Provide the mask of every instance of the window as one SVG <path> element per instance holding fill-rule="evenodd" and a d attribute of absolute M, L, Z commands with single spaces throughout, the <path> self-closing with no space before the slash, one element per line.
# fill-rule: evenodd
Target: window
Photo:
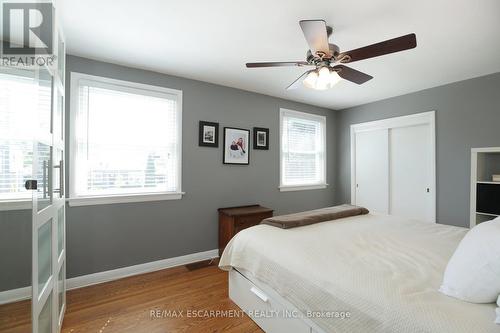
<path fill-rule="evenodd" d="M 31 201 L 32 193 L 24 188 L 25 181 L 33 178 L 33 141 L 39 128 L 49 132 L 50 118 L 41 116 L 46 114 L 50 117 L 52 82 L 49 74 L 41 71 L 37 74 L 33 71 L 3 68 L 0 74 L 0 202 L 6 203 L 5 209 L 18 209 L 31 208 Z M 15 201 L 20 202 L 26 201 L 30 205 L 14 205 Z"/>
<path fill-rule="evenodd" d="M 280 145 L 280 166 L 281 170 L 280 187 L 280 191 L 285 191 L 324 188 L 327 186 L 326 181 L 326 117 L 294 111 L 282 109 L 280 111 L 280 134 L 281 138 Z"/>
<path fill-rule="evenodd" d="M 72 73 L 71 122 L 70 205 L 78 205 L 172 199 L 181 199 L 181 135 L 182 91 L 121 81 L 75 73 Z"/>

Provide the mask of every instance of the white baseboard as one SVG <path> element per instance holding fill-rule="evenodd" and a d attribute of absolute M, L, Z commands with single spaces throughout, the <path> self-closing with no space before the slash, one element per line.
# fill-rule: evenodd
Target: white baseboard
<path fill-rule="evenodd" d="M 111 270 L 71 278 L 66 280 L 67 290 L 75 289 L 111 281 L 127 277 L 156 271 L 210 259 L 218 258 L 218 249 L 217 249 L 171 258 Z M 31 287 L 25 287 L 1 292 L 0 293 L 0 305 L 27 299 L 31 298 Z"/>
<path fill-rule="evenodd" d="M 210 259 L 218 257 L 218 248 L 217 250 L 213 250 L 186 255 L 172 258 L 165 259 L 147 263 L 135 265 L 97 273 L 67 279 L 66 284 L 68 290 L 75 289 L 119 279 L 131 276 L 142 274 L 173 267 L 180 266 L 196 262 Z"/>
<path fill-rule="evenodd" d="M 31 298 L 31 286 L 27 287 L 24 287 L 16 289 L 7 290 L 7 291 L 0 292 L 0 305 L 9 303 L 23 300 Z"/>

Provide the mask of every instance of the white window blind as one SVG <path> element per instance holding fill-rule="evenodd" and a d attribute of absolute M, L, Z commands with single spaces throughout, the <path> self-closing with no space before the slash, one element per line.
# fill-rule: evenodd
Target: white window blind
<path fill-rule="evenodd" d="M 73 125 L 72 181 L 71 196 L 75 198 L 83 197 L 145 194 L 164 194 L 180 192 L 181 127 L 181 99 L 180 92 L 165 92 L 163 88 L 141 86 L 131 83 L 126 85 L 111 83 L 105 78 L 106 81 L 79 79 L 77 89 L 77 109 L 72 120 Z"/>
<path fill-rule="evenodd" d="M 281 109 L 281 183 L 280 187 L 302 187 L 320 185 L 326 185 L 326 178 L 325 174 L 326 166 L 326 160 L 325 147 L 326 143 L 325 134 L 325 117 L 299 112 L 289 110 Z"/>
<path fill-rule="evenodd" d="M 49 130 L 50 124 L 51 94 L 51 82 L 49 78 L 35 78 L 35 73 L 30 71 L 11 70 L 0 73 L 0 201 L 28 200 L 32 197 L 32 193 L 24 188 L 25 181 L 33 178 L 33 140 L 38 129 Z"/>

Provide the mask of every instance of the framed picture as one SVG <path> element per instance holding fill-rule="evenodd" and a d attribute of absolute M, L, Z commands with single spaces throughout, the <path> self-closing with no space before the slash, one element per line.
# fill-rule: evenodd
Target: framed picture
<path fill-rule="evenodd" d="M 253 130 L 253 148 L 259 150 L 269 150 L 269 130 L 268 128 L 264 128 L 254 127 Z"/>
<path fill-rule="evenodd" d="M 224 135 L 223 158 L 223 164 L 249 165 L 249 150 L 250 146 L 249 142 L 250 134 L 250 130 L 236 128 L 224 127 Z"/>
<path fill-rule="evenodd" d="M 213 122 L 199 121 L 199 146 L 214 147 L 218 147 L 219 145 L 218 140 L 219 142 L 219 124 Z"/>

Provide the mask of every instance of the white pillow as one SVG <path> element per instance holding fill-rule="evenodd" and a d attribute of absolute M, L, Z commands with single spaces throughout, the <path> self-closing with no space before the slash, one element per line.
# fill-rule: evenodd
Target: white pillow
<path fill-rule="evenodd" d="M 443 294 L 474 303 L 495 303 L 500 293 L 500 217 L 494 220 L 482 223 L 471 229 L 462 240 L 448 263 L 444 276 L 443 283 L 439 290 Z"/>

